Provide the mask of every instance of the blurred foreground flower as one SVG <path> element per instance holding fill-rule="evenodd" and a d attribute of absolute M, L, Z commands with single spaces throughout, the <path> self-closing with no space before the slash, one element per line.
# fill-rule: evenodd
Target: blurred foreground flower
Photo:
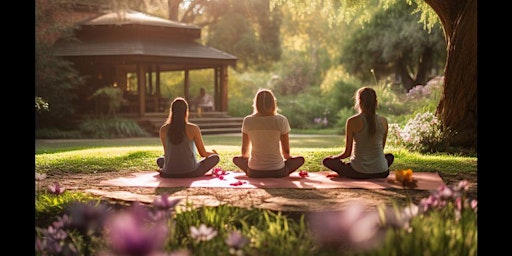
<path fill-rule="evenodd" d="M 154 205 L 156 209 L 161 210 L 167 210 L 174 209 L 178 203 L 183 199 L 179 198 L 175 198 L 171 200 L 169 200 L 169 196 L 167 193 L 163 193 L 160 197 L 156 197 L 153 202 L 153 206 Z"/>
<path fill-rule="evenodd" d="M 202 241 L 208 241 L 215 237 L 217 235 L 217 231 L 212 228 L 213 227 L 208 227 L 204 224 L 201 224 L 198 228 L 194 226 L 190 226 L 190 236 L 194 239 L 199 242 Z"/>
<path fill-rule="evenodd" d="M 395 173 L 395 179 L 393 180 L 388 178 L 388 182 L 397 183 L 403 186 L 403 187 L 407 187 L 412 188 L 417 187 L 417 182 L 418 181 L 413 178 L 413 173 L 412 169 L 408 169 L 404 170 L 396 170 Z"/>
<path fill-rule="evenodd" d="M 135 202 L 128 210 L 115 213 L 107 219 L 105 228 L 107 236 L 107 240 L 114 255 L 136 256 L 145 255 L 153 255 L 163 252 L 168 233 L 168 226 L 166 220 L 158 221 L 149 221 L 150 212 L 139 203 Z"/>
<path fill-rule="evenodd" d="M 384 233 L 380 226 L 378 214 L 373 214 L 366 210 L 366 206 L 361 202 L 356 201 L 348 203 L 345 210 L 337 211 L 332 211 L 314 212 L 309 215 L 310 227 L 313 236 L 319 243 L 330 246 L 337 246 L 341 247 L 348 246 L 361 249 L 368 249 L 376 247 L 384 237 Z"/>
<path fill-rule="evenodd" d="M 413 180 L 413 173 L 412 169 L 408 169 L 406 170 L 396 170 L 395 173 L 395 179 L 400 182 L 412 182 Z"/>
<path fill-rule="evenodd" d="M 51 193 L 56 195 L 60 195 L 60 194 L 64 193 L 65 189 L 64 187 L 61 187 L 59 183 L 55 182 L 53 185 L 49 185 L 48 188 Z"/>
<path fill-rule="evenodd" d="M 249 240 L 249 239 L 243 236 L 240 231 L 236 230 L 235 230 L 230 233 L 225 241 L 228 246 L 229 246 L 231 255 L 243 255 L 243 251 L 241 250 L 244 246 L 248 244 Z"/>

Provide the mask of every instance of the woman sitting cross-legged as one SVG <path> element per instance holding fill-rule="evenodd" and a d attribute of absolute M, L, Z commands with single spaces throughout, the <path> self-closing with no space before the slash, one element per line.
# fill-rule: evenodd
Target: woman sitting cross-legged
<path fill-rule="evenodd" d="M 259 178 L 274 178 L 285 177 L 295 171 L 304 164 L 304 157 L 300 156 L 294 157 L 290 156 L 289 133 L 291 129 L 286 117 L 277 113 L 277 107 L 276 100 L 272 92 L 267 89 L 260 89 L 255 95 L 253 103 L 253 114 L 246 116 L 243 121 L 242 126 L 242 139 L 241 156 L 234 156 L 233 163 L 247 174 L 248 177 Z"/>
<path fill-rule="evenodd" d="M 220 160 L 219 156 L 215 150 L 210 151 L 206 151 L 202 137 L 200 128 L 195 124 L 188 122 L 188 116 L 189 110 L 187 101 L 181 97 L 177 97 L 171 104 L 169 115 L 166 121 L 161 127 L 159 132 L 164 151 L 164 156 L 160 156 L 157 160 L 157 164 L 160 168 L 160 176 L 166 178 L 177 178 L 198 177 L 203 175 L 217 165 Z M 204 158 L 199 161 L 197 159 L 197 152 Z"/>
<path fill-rule="evenodd" d="M 385 154 L 384 149 L 386 142 L 388 130 L 388 124 L 386 118 L 376 114 L 377 102 L 377 98 L 375 90 L 369 87 L 363 87 L 358 90 L 355 95 L 355 107 L 359 113 L 348 118 L 346 122 L 345 141 L 345 150 L 340 154 L 327 157 L 323 159 L 323 165 L 339 174 L 339 176 L 355 179 L 386 178 L 389 174 L 389 168 L 394 160 L 394 156 L 389 153 Z M 341 160 L 350 157 L 350 162 L 344 162 Z"/>

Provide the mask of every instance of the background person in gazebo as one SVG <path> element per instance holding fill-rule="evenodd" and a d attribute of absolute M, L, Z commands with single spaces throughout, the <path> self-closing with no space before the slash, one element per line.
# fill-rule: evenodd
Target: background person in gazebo
<path fill-rule="evenodd" d="M 194 98 L 193 102 L 195 106 L 195 110 L 199 112 L 203 111 L 205 112 L 214 111 L 214 100 L 212 96 L 206 93 L 206 92 L 205 88 L 200 88 L 200 94 L 196 97 Z"/>

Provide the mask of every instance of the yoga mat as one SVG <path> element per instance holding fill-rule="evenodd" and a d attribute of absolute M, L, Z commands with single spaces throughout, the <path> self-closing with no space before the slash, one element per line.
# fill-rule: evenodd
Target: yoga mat
<path fill-rule="evenodd" d="M 387 178 L 382 178 L 362 180 L 357 180 L 340 177 L 335 173 L 330 171 L 316 172 L 308 172 L 306 177 L 301 177 L 298 172 L 292 173 L 290 176 L 281 178 L 249 178 L 242 172 L 233 172 L 229 171 L 221 177 L 208 173 L 204 176 L 195 178 L 161 178 L 158 172 L 152 171 L 141 172 L 133 173 L 129 176 L 103 181 L 99 184 L 111 186 L 150 187 L 201 187 L 224 188 L 285 188 L 312 189 L 347 188 L 378 189 L 396 188 L 401 189 L 405 188 L 398 182 L 394 180 L 395 176 L 393 170 Z M 434 190 L 445 184 L 438 173 L 420 172 L 413 173 L 414 185 L 407 188 L 419 190 Z"/>

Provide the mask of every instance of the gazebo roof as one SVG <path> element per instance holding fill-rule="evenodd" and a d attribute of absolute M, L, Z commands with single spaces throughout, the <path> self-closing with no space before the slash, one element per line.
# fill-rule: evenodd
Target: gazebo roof
<path fill-rule="evenodd" d="M 139 61 L 159 63 L 163 70 L 169 70 L 209 68 L 221 65 L 235 65 L 237 58 L 232 55 L 211 47 L 205 46 L 196 42 L 200 35 L 200 28 L 195 25 L 181 23 L 164 19 L 133 11 L 127 11 L 123 14 L 112 12 L 77 23 L 77 29 L 74 36 L 79 40 L 59 40 L 54 47 L 57 56 L 65 57 L 73 59 L 83 59 L 101 61 L 132 63 Z"/>
<path fill-rule="evenodd" d="M 78 25 L 84 26 L 85 25 L 89 25 L 93 26 L 104 25 L 110 26 L 111 25 L 119 25 L 117 26 L 132 24 L 136 24 L 150 26 L 157 26 L 175 28 L 179 28 L 201 30 L 199 26 L 191 24 L 182 23 L 162 18 L 131 10 L 128 10 L 124 12 L 112 12 L 101 15 L 78 23 Z"/>

